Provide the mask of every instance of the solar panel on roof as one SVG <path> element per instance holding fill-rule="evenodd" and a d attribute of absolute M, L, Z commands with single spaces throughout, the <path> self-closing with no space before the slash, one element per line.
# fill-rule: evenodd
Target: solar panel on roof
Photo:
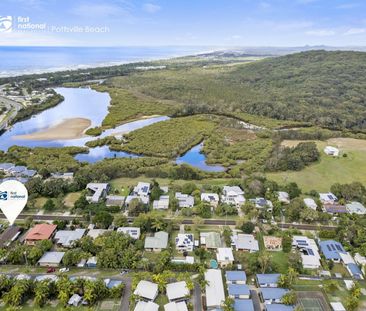
<path fill-rule="evenodd" d="M 333 251 L 336 251 L 334 244 L 331 244 L 331 247 Z"/>
<path fill-rule="evenodd" d="M 330 245 L 326 245 L 329 251 L 331 251 Z"/>
<path fill-rule="evenodd" d="M 337 250 L 342 252 L 343 250 L 341 246 L 340 245 L 336 245 Z"/>
<path fill-rule="evenodd" d="M 328 195 L 328 198 L 332 200 L 333 199 L 332 195 Z"/>
<path fill-rule="evenodd" d="M 313 250 L 309 249 L 307 250 L 308 252 L 308 254 L 313 256 L 314 254 Z"/>

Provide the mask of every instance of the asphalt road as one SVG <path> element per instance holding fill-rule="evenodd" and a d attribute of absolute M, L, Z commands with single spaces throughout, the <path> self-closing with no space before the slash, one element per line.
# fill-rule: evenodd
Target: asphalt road
<path fill-rule="evenodd" d="M 23 220 L 28 217 L 32 217 L 34 220 L 43 221 L 66 220 L 70 221 L 76 219 L 82 220 L 84 217 L 80 215 L 38 215 L 26 214 L 22 214 L 17 217 Z M 285 229 L 290 228 L 296 228 L 302 230 L 333 230 L 337 228 L 335 226 L 325 225 L 298 224 L 284 223 L 278 223 L 278 226 Z M 224 226 L 236 226 L 236 220 L 213 219 L 205 219 L 203 225 Z M 181 224 L 193 224 L 193 219 L 184 219 Z M 133 221 L 135 217 L 128 217 L 128 220 Z M 4 214 L 0 214 L 0 218 L 5 218 Z M 166 218 L 166 220 L 171 220 L 170 218 Z"/>

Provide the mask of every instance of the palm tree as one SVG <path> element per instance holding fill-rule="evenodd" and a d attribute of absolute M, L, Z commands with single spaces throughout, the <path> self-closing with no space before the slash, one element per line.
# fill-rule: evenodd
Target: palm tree
<path fill-rule="evenodd" d="M 41 307 L 45 304 L 49 296 L 50 292 L 50 286 L 49 281 L 40 281 L 42 282 L 37 282 L 37 283 L 34 290 L 35 295 L 35 299 L 34 300 L 35 304 Z"/>

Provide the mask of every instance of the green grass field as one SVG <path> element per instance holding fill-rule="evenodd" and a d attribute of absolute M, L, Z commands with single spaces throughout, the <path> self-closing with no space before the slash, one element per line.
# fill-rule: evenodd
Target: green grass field
<path fill-rule="evenodd" d="M 309 166 L 301 171 L 291 171 L 271 173 L 267 174 L 268 178 L 282 184 L 290 182 L 296 182 L 299 186 L 305 192 L 312 190 L 323 191 L 329 191 L 331 185 L 335 183 L 350 183 L 356 181 L 366 184 L 366 174 L 364 173 L 366 170 L 366 140 L 345 139 L 332 139 L 327 142 L 317 142 L 317 144 L 321 153 L 321 158 L 319 162 Z M 324 154 L 323 149 L 328 143 L 334 146 L 340 146 L 342 152 L 347 154 L 347 157 L 334 158 Z"/>

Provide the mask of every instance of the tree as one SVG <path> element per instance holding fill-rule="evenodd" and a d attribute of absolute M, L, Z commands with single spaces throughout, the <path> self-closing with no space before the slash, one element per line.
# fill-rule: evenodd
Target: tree
<path fill-rule="evenodd" d="M 126 216 L 121 214 L 119 214 L 114 216 L 113 224 L 117 227 L 124 227 L 128 225 L 128 221 Z"/>
<path fill-rule="evenodd" d="M 56 207 L 54 202 L 53 199 L 46 199 L 48 200 L 44 203 L 43 208 L 43 209 L 47 211 L 51 211 L 55 210 Z"/>
<path fill-rule="evenodd" d="M 140 213 L 145 212 L 145 208 L 144 204 L 138 199 L 136 198 L 131 200 L 128 206 L 128 212 L 130 216 L 138 216 Z"/>
<path fill-rule="evenodd" d="M 245 222 L 242 227 L 241 229 L 242 229 L 244 233 L 249 234 L 253 233 L 254 229 L 255 229 L 255 225 L 251 222 Z"/>
<path fill-rule="evenodd" d="M 285 188 L 288 193 L 291 200 L 297 197 L 301 194 L 301 190 L 295 182 L 290 182 L 292 183 L 287 184 Z"/>
<path fill-rule="evenodd" d="M 34 289 L 34 293 L 35 297 L 34 299 L 34 303 L 40 307 L 42 307 L 46 302 L 50 295 L 51 291 L 50 284 L 51 286 L 50 281 L 46 280 L 42 280 L 44 281 L 36 282 Z"/>
<path fill-rule="evenodd" d="M 193 193 L 197 188 L 197 187 L 194 183 L 190 182 L 189 183 L 185 183 L 182 188 L 182 193 L 186 194 L 190 194 L 189 195 Z"/>
<path fill-rule="evenodd" d="M 163 193 L 163 192 L 160 188 L 158 182 L 155 180 L 153 180 L 150 196 L 150 197 L 152 201 L 157 200 L 158 200 Z"/>
<path fill-rule="evenodd" d="M 225 227 L 223 231 L 223 235 L 226 246 L 227 247 L 231 247 L 231 243 L 232 229 L 231 231 L 230 227 Z"/>
<path fill-rule="evenodd" d="M 75 201 L 74 206 L 75 207 L 73 208 L 82 210 L 85 209 L 89 204 L 89 203 L 86 198 L 86 196 L 87 195 L 83 194 Z"/>
<path fill-rule="evenodd" d="M 280 276 L 279 282 L 278 282 L 280 287 L 285 288 L 292 288 L 297 279 L 298 275 L 298 273 L 294 268 L 290 267 L 287 271 L 287 273 L 283 275 Z"/>
<path fill-rule="evenodd" d="M 223 304 L 223 310 L 226 311 L 234 311 L 234 299 L 230 297 L 226 297 Z"/>
<path fill-rule="evenodd" d="M 282 246 L 283 252 L 288 253 L 291 251 L 292 247 L 292 238 L 289 234 L 285 234 L 282 239 Z"/>
<path fill-rule="evenodd" d="M 113 216 L 109 213 L 105 211 L 100 211 L 93 217 L 93 221 L 99 228 L 103 228 L 105 229 L 109 227 L 112 223 L 113 221 Z"/>
<path fill-rule="evenodd" d="M 300 218 L 303 222 L 307 223 L 311 223 L 315 222 L 318 218 L 318 213 L 317 211 L 310 208 L 305 208 L 304 210 L 300 212 Z"/>
<path fill-rule="evenodd" d="M 261 273 L 265 273 L 269 267 L 271 263 L 271 258 L 270 254 L 266 251 L 260 251 L 258 255 L 258 261 L 261 271 Z"/>
<path fill-rule="evenodd" d="M 287 293 L 282 297 L 281 302 L 286 305 L 295 305 L 297 301 L 297 297 L 295 292 L 293 291 L 291 291 Z"/>
<path fill-rule="evenodd" d="M 83 295 L 84 300 L 88 302 L 89 305 L 93 305 L 98 301 L 102 300 L 103 299 L 107 296 L 108 290 L 103 280 L 98 279 L 100 280 L 94 281 L 86 280 L 84 284 L 84 297 Z"/>

